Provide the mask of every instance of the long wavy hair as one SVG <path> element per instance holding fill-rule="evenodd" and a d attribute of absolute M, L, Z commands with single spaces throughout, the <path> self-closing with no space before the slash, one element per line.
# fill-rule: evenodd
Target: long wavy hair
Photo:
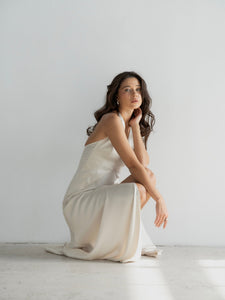
<path fill-rule="evenodd" d="M 147 141 L 155 123 L 155 117 L 153 113 L 152 113 L 150 109 L 152 105 L 152 100 L 148 92 L 146 83 L 140 75 L 133 71 L 126 71 L 116 75 L 110 84 L 106 86 L 108 90 L 106 96 L 106 100 L 104 105 L 94 113 L 95 118 L 98 122 L 93 126 L 89 126 L 86 130 L 86 132 L 89 137 L 94 130 L 103 115 L 107 113 L 111 112 L 115 110 L 119 113 L 119 107 L 117 103 L 117 97 L 118 91 L 123 81 L 128 78 L 133 77 L 137 78 L 141 86 L 142 103 L 140 107 L 142 111 L 142 117 L 139 123 L 140 127 L 141 136 L 144 137 L 144 143 L 147 150 Z M 132 119 L 134 116 L 134 112 L 131 117 Z M 151 117 L 150 123 L 148 122 Z"/>

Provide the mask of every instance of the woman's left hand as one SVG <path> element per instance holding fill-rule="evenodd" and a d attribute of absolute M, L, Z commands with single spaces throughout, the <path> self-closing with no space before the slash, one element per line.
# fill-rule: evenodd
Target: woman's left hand
<path fill-rule="evenodd" d="M 128 125 L 132 127 L 138 125 L 139 125 L 139 123 L 142 117 L 142 111 L 140 107 L 136 109 L 134 109 L 134 115 L 135 117 L 131 119 L 130 120 L 128 124 Z"/>

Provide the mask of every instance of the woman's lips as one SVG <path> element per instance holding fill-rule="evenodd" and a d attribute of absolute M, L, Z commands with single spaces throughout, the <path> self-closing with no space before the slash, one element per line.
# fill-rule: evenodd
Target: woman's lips
<path fill-rule="evenodd" d="M 138 100 L 133 100 L 132 103 L 134 102 L 138 102 Z"/>

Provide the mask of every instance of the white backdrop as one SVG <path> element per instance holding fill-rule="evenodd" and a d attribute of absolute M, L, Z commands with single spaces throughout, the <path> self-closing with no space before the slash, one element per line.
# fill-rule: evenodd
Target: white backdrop
<path fill-rule="evenodd" d="M 151 199 L 142 212 L 145 226 L 154 243 L 158 245 L 207 245 L 224 246 L 225 208 L 224 186 L 225 150 L 224 134 L 225 126 L 225 58 L 225 41 L 223 37 L 225 28 L 225 2 L 221 0 L 183 1 L 124 0 L 60 1 L 0 1 L 0 70 L 1 94 L 0 127 L 1 137 L 0 242 L 64 242 L 69 240 L 69 232 L 62 213 L 62 201 L 66 190 L 76 170 L 87 137 L 86 132 L 87 127 L 95 124 L 93 112 L 103 105 L 108 85 L 117 73 L 134 70 L 145 79 L 153 101 L 152 110 L 156 117 L 154 131 L 148 140 L 149 166 L 156 175 L 157 185 L 167 204 L 169 219 L 166 229 L 155 227 L 155 201 Z M 129 175 L 128 170 L 123 169 L 124 177 Z"/>

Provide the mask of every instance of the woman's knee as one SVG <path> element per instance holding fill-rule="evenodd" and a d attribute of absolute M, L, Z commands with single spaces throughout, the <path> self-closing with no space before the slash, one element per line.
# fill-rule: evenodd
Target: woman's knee
<path fill-rule="evenodd" d="M 155 178 L 155 174 L 147 167 L 145 167 L 146 170 L 150 177 Z"/>
<path fill-rule="evenodd" d="M 146 189 L 145 188 L 142 184 L 138 183 L 134 183 L 137 185 L 140 195 L 141 200 L 145 201 L 146 199 Z"/>

